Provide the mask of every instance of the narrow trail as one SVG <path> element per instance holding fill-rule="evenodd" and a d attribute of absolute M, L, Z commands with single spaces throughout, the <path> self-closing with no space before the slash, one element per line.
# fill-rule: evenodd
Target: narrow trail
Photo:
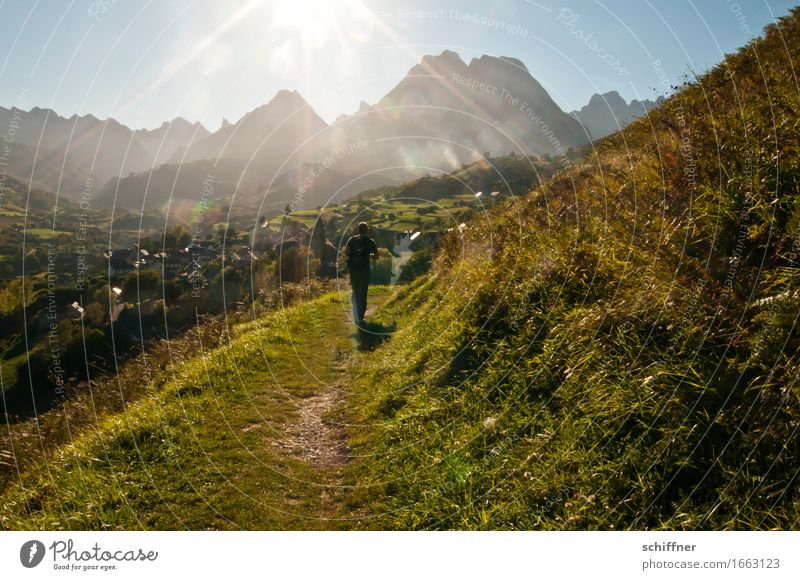
<path fill-rule="evenodd" d="M 340 416 L 346 405 L 347 377 L 349 371 L 358 356 L 365 356 L 354 351 L 348 354 L 337 350 L 333 363 L 338 379 L 331 385 L 318 385 L 318 394 L 298 400 L 298 419 L 287 427 L 287 436 L 285 440 L 276 442 L 278 446 L 292 451 L 302 459 L 320 469 L 330 469 L 339 467 L 347 462 L 347 434 Z M 337 321 L 344 331 L 352 335 L 355 330 L 351 321 L 343 316 Z M 378 306 L 370 306 L 365 316 L 370 317 Z M 380 303 L 384 301 L 382 296 L 372 300 Z"/>
<path fill-rule="evenodd" d="M 331 312 L 321 313 L 312 320 L 309 330 L 311 341 L 304 344 L 307 349 L 329 351 L 330 356 L 318 360 L 318 366 L 306 370 L 318 377 L 332 377 L 329 381 L 322 380 L 310 381 L 307 395 L 294 399 L 295 412 L 291 420 L 285 424 L 282 437 L 274 441 L 273 445 L 278 452 L 300 460 L 313 470 L 319 495 L 319 514 L 310 514 L 336 526 L 336 516 L 343 516 L 345 493 L 342 487 L 344 468 L 349 459 L 348 439 L 345 420 L 348 392 L 348 376 L 353 365 L 357 364 L 358 358 L 369 355 L 361 350 L 360 335 L 345 309 L 338 307 Z M 370 296 L 370 306 L 365 317 L 369 319 L 388 297 L 384 294 Z"/>
<path fill-rule="evenodd" d="M 338 467 L 346 462 L 346 435 L 340 425 L 332 424 L 324 419 L 325 415 L 342 405 L 342 395 L 333 389 L 329 389 L 325 393 L 302 400 L 298 407 L 298 421 L 287 427 L 286 439 L 276 442 L 277 447 L 287 449 L 320 470 Z"/>
<path fill-rule="evenodd" d="M 287 453 L 301 461 L 312 469 L 316 485 L 314 487 L 318 497 L 316 513 L 306 514 L 331 524 L 322 527 L 336 527 L 336 517 L 343 511 L 344 493 L 342 487 L 344 467 L 348 460 L 347 435 L 342 419 L 346 402 L 343 391 L 348 365 L 340 364 L 337 371 L 341 377 L 332 385 L 318 385 L 316 390 L 318 394 L 295 401 L 296 413 L 295 419 L 285 426 L 284 436 L 273 443 L 280 453 Z"/>

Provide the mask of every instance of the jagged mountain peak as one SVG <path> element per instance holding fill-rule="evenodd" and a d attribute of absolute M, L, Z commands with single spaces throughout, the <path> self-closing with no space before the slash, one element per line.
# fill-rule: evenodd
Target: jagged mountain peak
<path fill-rule="evenodd" d="M 170 121 L 170 125 L 173 127 L 184 127 L 188 128 L 191 127 L 195 127 L 201 124 L 198 122 L 192 123 L 184 118 L 179 116 Z"/>
<path fill-rule="evenodd" d="M 235 125 L 239 125 L 245 118 L 254 119 L 272 119 L 290 115 L 301 109 L 306 109 L 313 112 L 309 104 L 299 92 L 295 90 L 281 89 L 268 102 L 245 114 Z"/>
<path fill-rule="evenodd" d="M 438 55 L 426 55 L 422 57 L 421 62 L 422 64 L 429 63 L 443 63 L 460 65 L 464 65 L 466 64 L 461 58 L 459 54 L 454 51 L 448 50 L 444 50 Z"/>
<path fill-rule="evenodd" d="M 605 106 L 607 105 L 612 107 L 620 105 L 623 106 L 628 106 L 627 102 L 615 89 L 601 94 L 595 93 L 589 100 L 588 106 L 595 106 L 600 105 Z"/>
<path fill-rule="evenodd" d="M 505 56 L 493 56 L 485 54 L 479 57 L 471 59 L 469 66 L 470 69 L 489 67 L 498 67 L 505 68 L 512 67 L 529 74 L 530 72 L 523 62 L 516 58 Z"/>
<path fill-rule="evenodd" d="M 224 119 L 218 130 L 202 139 L 195 139 L 186 151 L 171 157 L 171 163 L 224 158 L 233 159 L 251 159 L 255 154 L 262 162 L 263 167 L 271 166 L 276 163 L 280 166 L 282 159 L 307 139 L 328 126 L 297 90 L 284 89 L 279 91 L 267 102 L 248 112 L 233 124 Z"/>
<path fill-rule="evenodd" d="M 624 128 L 631 121 L 657 106 L 661 101 L 659 97 L 655 102 L 649 100 L 639 101 L 634 99 L 628 103 L 615 89 L 601 94 L 596 93 L 592 95 L 587 104 L 579 110 L 569 113 L 575 118 L 588 130 L 593 139 L 598 139 Z"/>
<path fill-rule="evenodd" d="M 423 56 L 419 63 L 413 66 L 406 77 L 423 76 L 446 76 L 452 72 L 466 70 L 466 64 L 456 52 L 448 50 L 444 50 L 438 55 L 427 55 Z"/>
<path fill-rule="evenodd" d="M 308 104 L 301 94 L 296 90 L 281 89 L 275 95 L 267 104 L 268 105 L 282 104 L 286 103 L 304 106 Z"/>

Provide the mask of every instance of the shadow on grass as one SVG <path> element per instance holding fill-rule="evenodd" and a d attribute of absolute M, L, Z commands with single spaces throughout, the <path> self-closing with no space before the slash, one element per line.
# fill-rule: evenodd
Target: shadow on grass
<path fill-rule="evenodd" d="M 389 326 L 374 322 L 362 321 L 352 336 L 358 338 L 358 350 L 362 352 L 368 352 L 373 350 L 382 343 L 391 337 L 396 330 L 396 326 L 393 322 Z"/>

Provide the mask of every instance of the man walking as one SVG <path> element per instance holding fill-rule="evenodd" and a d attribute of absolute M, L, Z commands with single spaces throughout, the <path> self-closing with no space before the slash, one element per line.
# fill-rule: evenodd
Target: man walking
<path fill-rule="evenodd" d="M 353 236 L 349 239 L 346 245 L 346 257 L 352 290 L 351 302 L 353 310 L 354 320 L 357 325 L 362 322 L 367 308 L 367 297 L 371 274 L 370 265 L 370 257 L 374 262 L 377 258 L 378 249 L 375 241 L 368 236 L 368 226 L 367 222 L 360 222 L 358 226 L 359 235 Z"/>

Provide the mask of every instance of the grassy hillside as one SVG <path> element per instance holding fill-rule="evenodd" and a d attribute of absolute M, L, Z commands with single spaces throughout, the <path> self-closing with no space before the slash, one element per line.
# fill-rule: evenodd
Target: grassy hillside
<path fill-rule="evenodd" d="M 291 213 L 291 218 L 311 228 L 320 219 L 326 222 L 332 219 L 348 224 L 366 220 L 375 228 L 397 232 L 413 231 L 440 232 L 480 215 L 505 198 L 527 194 L 532 186 L 552 176 L 556 163 L 514 155 L 489 158 L 466 165 L 451 173 L 424 177 L 396 186 L 386 186 L 368 190 L 337 205 L 331 205 L 315 210 L 299 210 Z M 479 191 L 483 195 L 475 197 Z"/>
<path fill-rule="evenodd" d="M 86 429 L 55 451 L 27 456 L 21 477 L 4 491 L 0 505 L 0 529 L 317 529 L 344 525 L 335 518 L 343 508 L 341 481 L 345 444 L 341 422 L 344 379 L 349 368 L 359 363 L 358 339 L 347 319 L 349 300 L 344 294 L 334 293 L 232 328 L 226 345 L 206 352 L 201 347 L 194 357 L 163 365 L 161 371 L 146 369 L 152 378 L 135 402 L 128 402 L 117 413 L 98 408 L 94 428 Z M 373 302 L 381 299 L 381 289 L 374 289 Z M 0 461 L 13 461 L 13 455 L 0 455 Z M 98 393 L 100 400 L 113 394 Z"/>
<path fill-rule="evenodd" d="M 489 224 L 471 224 L 462 237 L 452 233 L 429 278 L 417 283 L 380 315 L 402 329 L 361 374 L 356 389 L 375 398 L 354 417 L 358 454 L 367 458 L 354 468 L 351 482 L 361 487 L 361 504 L 371 527 L 390 528 L 700 529 L 797 528 L 800 509 L 797 430 L 800 419 L 800 336 L 798 332 L 800 217 L 798 182 L 800 178 L 800 94 L 794 73 L 800 64 L 800 11 L 795 11 L 764 35 L 685 87 L 649 116 L 597 144 L 593 154 L 535 190 L 532 196 L 495 213 Z"/>
<path fill-rule="evenodd" d="M 601 141 L 584 160 L 570 162 L 525 197 L 510 199 L 442 239 L 431 273 L 392 293 L 369 318 L 371 331 L 358 337 L 348 318 L 347 294 L 333 294 L 235 328 L 229 345 L 168 368 L 148 385 L 149 394 L 30 468 L 0 502 L 0 525 L 7 528 L 187 528 L 740 529 L 797 529 L 800 500 L 798 471 L 800 410 L 800 271 L 796 260 L 800 250 L 800 95 L 794 73 L 800 63 L 800 11 L 796 11 L 709 73 L 690 82 L 646 118 Z"/>

